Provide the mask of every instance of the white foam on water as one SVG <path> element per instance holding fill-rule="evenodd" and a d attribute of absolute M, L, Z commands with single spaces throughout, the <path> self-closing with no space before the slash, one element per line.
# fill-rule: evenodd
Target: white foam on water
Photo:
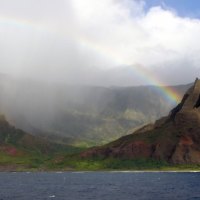
<path fill-rule="evenodd" d="M 200 171 L 193 171 L 195 170 L 186 171 L 182 170 L 184 171 L 179 170 L 181 171 L 174 171 L 176 170 L 172 171 L 150 171 L 152 170 L 148 171 L 134 171 L 136 170 L 132 171 L 128 170 L 130 171 L 109 171 L 109 173 L 200 173 Z"/>
<path fill-rule="evenodd" d="M 55 198 L 55 195 L 51 195 L 51 196 L 48 197 L 50 198 Z"/>
<path fill-rule="evenodd" d="M 110 173 L 145 173 L 145 171 L 132 171 L 129 170 L 125 171 L 110 171 Z"/>

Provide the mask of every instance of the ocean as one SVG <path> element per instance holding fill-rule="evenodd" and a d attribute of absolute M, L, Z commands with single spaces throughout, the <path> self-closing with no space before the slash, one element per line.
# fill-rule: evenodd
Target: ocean
<path fill-rule="evenodd" d="M 35 172 L 3 173 L 0 173 L 0 200 L 51 200 L 49 199 L 58 200 L 152 200 L 200 200 L 200 173 L 187 173 L 165 172 L 90 172 Z"/>

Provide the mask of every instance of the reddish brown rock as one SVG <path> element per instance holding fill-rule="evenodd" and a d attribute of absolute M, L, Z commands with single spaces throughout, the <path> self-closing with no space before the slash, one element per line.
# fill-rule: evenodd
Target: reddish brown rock
<path fill-rule="evenodd" d="M 89 149 L 89 150 L 81 154 L 82 157 L 94 157 L 98 156 L 105 157 L 113 157 L 133 159 L 136 158 L 150 158 L 162 160 L 173 163 L 177 164 L 181 163 L 196 163 L 200 164 L 200 80 L 196 79 L 194 85 L 187 91 L 182 100 L 170 113 L 169 116 L 160 119 L 156 121 L 155 125 L 148 125 L 138 130 L 131 135 L 125 136 L 111 143 L 101 147 Z"/>
<path fill-rule="evenodd" d="M 14 156 L 19 156 L 23 154 L 22 152 L 14 147 L 9 145 L 7 146 L 2 145 L 0 148 L 0 151 L 7 154 L 7 155 Z"/>

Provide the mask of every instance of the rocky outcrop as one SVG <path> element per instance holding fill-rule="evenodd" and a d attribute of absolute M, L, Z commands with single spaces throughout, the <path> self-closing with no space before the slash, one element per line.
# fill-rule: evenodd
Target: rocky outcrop
<path fill-rule="evenodd" d="M 98 156 L 103 158 L 112 157 L 132 159 L 139 158 L 151 158 L 160 160 L 164 160 L 168 162 L 176 164 L 191 163 L 196 163 L 200 164 L 200 80 L 196 79 L 193 85 L 186 93 L 183 97 L 182 101 L 170 112 L 169 116 L 159 119 L 161 120 L 156 121 L 154 125 L 149 125 L 142 128 L 130 135 L 121 138 L 113 142 L 101 147 L 93 148 L 81 154 L 82 157 L 94 157 Z"/>

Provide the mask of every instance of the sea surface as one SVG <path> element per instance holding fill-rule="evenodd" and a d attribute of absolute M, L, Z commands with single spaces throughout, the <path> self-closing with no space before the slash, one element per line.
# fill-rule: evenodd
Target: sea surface
<path fill-rule="evenodd" d="M 89 172 L 56 172 L 52 173 L 48 172 L 45 173 L 42 172 L 38 173 L 0 173 L 0 200 L 45 200 L 49 199 L 62 200 L 152 200 L 200 200 L 200 173 L 169 173 L 163 172 L 151 173 L 147 172 L 143 173 L 139 172 Z"/>

